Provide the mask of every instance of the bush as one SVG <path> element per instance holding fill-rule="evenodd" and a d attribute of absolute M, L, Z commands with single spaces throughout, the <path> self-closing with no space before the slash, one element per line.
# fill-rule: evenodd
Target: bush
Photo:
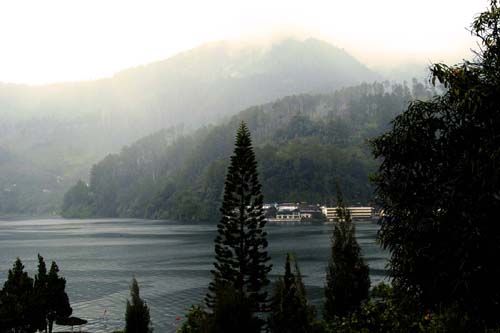
<path fill-rule="evenodd" d="M 201 306 L 193 305 L 189 310 L 186 316 L 186 320 L 177 331 L 179 333 L 209 333 L 213 331 L 212 326 L 211 319 L 207 313 L 203 310 Z"/>

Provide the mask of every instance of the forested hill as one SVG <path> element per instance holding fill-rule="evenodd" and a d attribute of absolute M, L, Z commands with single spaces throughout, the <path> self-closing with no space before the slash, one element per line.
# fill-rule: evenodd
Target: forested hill
<path fill-rule="evenodd" d="M 110 78 L 93 81 L 36 86 L 0 84 L 0 155 L 0 191 L 0 213 L 42 214 L 56 210 L 64 193 L 77 179 L 86 177 L 92 165 L 110 153 L 117 152 L 124 146 L 161 129 L 174 126 L 187 132 L 206 124 L 217 123 L 245 108 L 272 101 L 283 96 L 301 93 L 322 93 L 363 82 L 372 82 L 380 77 L 343 50 L 317 39 L 285 39 L 268 45 L 250 44 L 235 45 L 231 42 L 213 42 L 181 53 L 164 60 L 123 71 Z"/>
<path fill-rule="evenodd" d="M 374 197 L 368 178 L 377 165 L 370 152 L 366 140 L 388 129 L 390 121 L 405 108 L 412 97 L 428 98 L 435 93 L 429 88 L 414 81 L 411 89 L 405 85 L 382 83 L 366 84 L 342 89 L 330 94 L 290 96 L 264 105 L 253 107 L 241 112 L 222 125 L 205 127 L 188 136 L 180 136 L 173 130 L 163 130 L 145 138 L 126 148 L 119 154 L 110 155 L 92 168 L 89 185 L 79 182 L 66 193 L 61 213 L 67 217 L 130 217 L 169 218 L 187 221 L 212 221 L 217 219 L 228 158 L 232 151 L 235 131 L 241 120 L 245 121 L 251 130 L 259 165 L 260 177 L 266 202 L 284 201 L 320 203 L 330 203 L 335 193 L 335 182 L 339 181 L 350 204 L 369 204 Z"/>

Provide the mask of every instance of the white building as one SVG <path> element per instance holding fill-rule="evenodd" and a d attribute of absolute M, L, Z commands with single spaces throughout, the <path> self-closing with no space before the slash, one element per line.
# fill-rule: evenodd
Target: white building
<path fill-rule="evenodd" d="M 350 213 L 353 220 L 368 219 L 372 219 L 374 215 L 374 207 L 346 207 Z M 328 221 L 335 221 L 337 217 L 337 207 L 329 207 L 323 206 L 321 208 L 322 212 L 326 217 Z"/>
<path fill-rule="evenodd" d="M 276 217 L 277 220 L 290 221 L 300 221 L 301 219 L 301 215 L 299 210 L 297 209 L 293 210 L 282 210 L 277 212 Z"/>

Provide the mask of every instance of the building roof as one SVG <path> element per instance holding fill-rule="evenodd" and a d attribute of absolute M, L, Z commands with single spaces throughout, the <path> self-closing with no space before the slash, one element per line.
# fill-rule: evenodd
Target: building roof
<path fill-rule="evenodd" d="M 299 210 L 297 209 L 289 210 L 291 209 L 282 209 L 284 210 L 279 210 L 277 213 L 277 215 L 283 215 L 298 214 L 299 212 Z"/>

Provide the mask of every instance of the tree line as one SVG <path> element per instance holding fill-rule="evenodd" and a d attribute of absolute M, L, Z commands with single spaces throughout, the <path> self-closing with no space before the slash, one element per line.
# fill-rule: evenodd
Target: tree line
<path fill-rule="evenodd" d="M 66 290 L 66 280 L 59 275 L 59 266 L 53 261 L 48 270 L 43 257 L 38 254 L 38 271 L 32 279 L 25 270 L 21 260 L 17 258 L 9 272 L 6 280 L 0 292 L 0 333 L 26 333 L 45 332 L 52 333 L 54 324 L 66 326 L 84 325 L 88 321 L 75 317 L 71 317 L 73 311 Z M 150 320 L 149 307 L 140 296 L 138 281 L 133 277 L 130 289 L 130 299 L 126 302 L 125 319 L 125 327 L 123 333 L 152 333 L 152 324 Z"/>
<path fill-rule="evenodd" d="M 348 200 L 354 204 L 367 204 L 373 201 L 373 187 L 368 180 L 370 174 L 376 171 L 378 163 L 372 156 L 366 140 L 387 130 L 393 117 L 402 112 L 412 98 L 429 99 L 436 90 L 415 80 L 411 85 L 382 82 L 362 85 L 342 89 L 328 95 L 302 95 L 286 97 L 277 101 L 245 110 L 222 124 L 201 129 L 190 135 L 172 137 L 167 129 L 151 135 L 124 149 L 121 153 L 108 156 L 92 168 L 88 185 L 81 181 L 66 193 L 62 207 L 62 215 L 66 217 L 126 217 L 175 219 L 183 221 L 217 221 L 220 217 L 218 208 L 222 202 L 224 185 L 223 180 L 231 151 L 232 135 L 241 121 L 245 121 L 254 136 L 255 152 L 260 162 L 259 169 L 265 198 L 269 202 L 305 202 L 331 204 L 335 197 L 335 183 L 339 181 Z"/>
<path fill-rule="evenodd" d="M 4 284 L 3 288 L 0 292 L 0 332 L 4 332 L 27 333 L 39 331 L 52 333 L 54 322 L 68 318 L 72 313 L 72 309 L 69 302 L 69 299 L 65 291 L 66 284 L 66 280 L 59 276 L 59 269 L 56 263 L 53 261 L 48 270 L 43 257 L 38 254 L 38 271 L 34 278 L 29 277 L 27 272 L 24 271 L 24 266 L 19 258 L 15 262 L 11 270 L 9 270 L 7 280 Z"/>

